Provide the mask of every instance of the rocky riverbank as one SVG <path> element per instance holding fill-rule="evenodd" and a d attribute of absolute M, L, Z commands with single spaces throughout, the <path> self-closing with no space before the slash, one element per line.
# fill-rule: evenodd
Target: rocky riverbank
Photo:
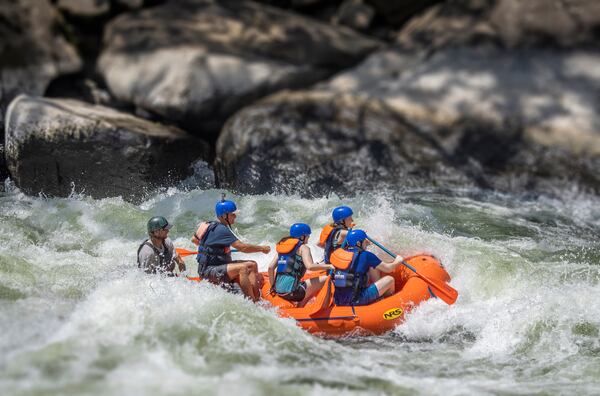
<path fill-rule="evenodd" d="M 64 196 L 75 190 L 97 197 L 120 195 L 133 200 L 149 189 L 173 184 L 184 177 L 198 160 L 213 164 L 217 185 L 246 193 L 283 192 L 307 195 L 350 194 L 361 189 L 419 187 L 453 188 L 471 186 L 514 192 L 553 193 L 564 187 L 600 193 L 600 124 L 599 67 L 600 4 L 590 0 L 563 1 L 469 0 L 383 2 L 374 0 L 261 2 L 204 0 L 166 1 L 46 1 L 20 0 L 0 7 L 1 54 L 0 117 L 4 122 L 6 165 L 11 178 L 26 192 Z"/>

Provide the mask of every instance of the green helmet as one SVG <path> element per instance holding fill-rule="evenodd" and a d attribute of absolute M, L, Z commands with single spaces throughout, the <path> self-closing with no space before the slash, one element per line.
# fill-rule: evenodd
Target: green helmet
<path fill-rule="evenodd" d="M 166 218 L 161 216 L 155 216 L 148 221 L 147 225 L 148 233 L 151 233 L 157 230 L 166 229 L 170 229 L 173 225 L 169 224 Z"/>

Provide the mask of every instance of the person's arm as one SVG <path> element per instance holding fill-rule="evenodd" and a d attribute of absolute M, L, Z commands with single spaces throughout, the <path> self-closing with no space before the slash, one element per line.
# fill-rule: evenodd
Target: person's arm
<path fill-rule="evenodd" d="M 349 231 L 345 229 L 341 229 L 339 233 L 338 232 L 337 240 L 338 244 L 342 244 L 344 241 L 348 232 Z"/>
<path fill-rule="evenodd" d="M 201 229 L 202 225 L 202 223 L 197 229 L 191 239 L 191 242 L 195 244 L 197 246 L 199 245 L 200 241 L 198 237 L 200 235 L 199 233 Z M 206 233 L 206 230 L 205 231 Z"/>
<path fill-rule="evenodd" d="M 269 253 L 271 249 L 269 246 L 263 245 L 257 245 L 247 244 L 242 242 L 238 240 L 234 241 L 231 246 L 241 252 L 246 253 L 251 253 L 260 252 L 265 254 Z"/>
<path fill-rule="evenodd" d="M 303 245 L 299 248 L 301 249 L 300 253 L 304 264 L 308 270 L 313 271 L 324 270 L 328 270 L 333 269 L 333 266 L 329 264 L 319 263 L 314 263 L 310 249 L 307 245 Z"/>
<path fill-rule="evenodd" d="M 172 256 L 171 262 L 166 270 L 169 272 L 173 272 L 177 263 L 180 273 L 186 270 L 185 264 L 183 260 L 176 250 L 172 240 L 168 237 L 165 241 L 165 248 L 169 251 Z"/>
<path fill-rule="evenodd" d="M 277 254 L 273 259 L 269 265 L 268 269 L 268 273 L 269 281 L 272 290 L 274 289 L 275 279 L 275 269 L 277 265 L 278 258 Z"/>
<path fill-rule="evenodd" d="M 391 262 L 382 261 L 380 264 L 375 267 L 378 271 L 379 270 L 384 273 L 390 273 L 395 271 L 397 267 L 401 264 L 404 259 L 401 255 L 397 255 L 395 259 Z"/>
<path fill-rule="evenodd" d="M 183 272 L 186 271 L 186 266 L 184 261 L 180 255 L 178 254 L 176 254 L 176 255 L 174 258 L 178 266 L 179 270 L 179 272 Z"/>

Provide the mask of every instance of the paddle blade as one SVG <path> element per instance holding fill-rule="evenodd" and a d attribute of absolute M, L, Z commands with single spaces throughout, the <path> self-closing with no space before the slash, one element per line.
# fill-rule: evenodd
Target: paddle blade
<path fill-rule="evenodd" d="M 330 277 L 328 277 L 324 285 L 317 295 L 316 300 L 314 304 L 308 313 L 309 316 L 315 314 L 330 305 L 332 294 L 331 292 L 332 282 Z"/>
<path fill-rule="evenodd" d="M 434 294 L 445 302 L 450 305 L 454 304 L 457 299 L 458 295 L 458 291 L 443 281 L 435 279 L 430 279 L 425 276 L 415 272 L 417 276 L 427 283 L 432 289 Z"/>
<path fill-rule="evenodd" d="M 196 255 L 197 253 L 197 251 L 193 251 L 182 248 L 175 248 L 176 252 L 182 257 L 188 256 L 191 255 Z"/>

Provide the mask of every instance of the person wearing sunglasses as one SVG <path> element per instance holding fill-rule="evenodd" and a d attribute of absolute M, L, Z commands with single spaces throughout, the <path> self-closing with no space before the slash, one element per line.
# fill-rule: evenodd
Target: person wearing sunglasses
<path fill-rule="evenodd" d="M 217 221 L 201 222 L 196 232 L 192 238 L 192 242 L 199 247 L 197 258 L 199 276 L 213 283 L 221 285 L 237 283 L 247 297 L 256 302 L 260 299 L 260 289 L 262 285 L 262 276 L 258 271 L 258 266 L 255 260 L 232 260 L 231 253 L 232 247 L 243 253 L 249 253 L 260 252 L 267 255 L 270 251 L 270 246 L 254 245 L 242 242 L 236 237 L 231 228 L 237 217 L 237 207 L 233 201 L 223 199 L 215 205 Z"/>

